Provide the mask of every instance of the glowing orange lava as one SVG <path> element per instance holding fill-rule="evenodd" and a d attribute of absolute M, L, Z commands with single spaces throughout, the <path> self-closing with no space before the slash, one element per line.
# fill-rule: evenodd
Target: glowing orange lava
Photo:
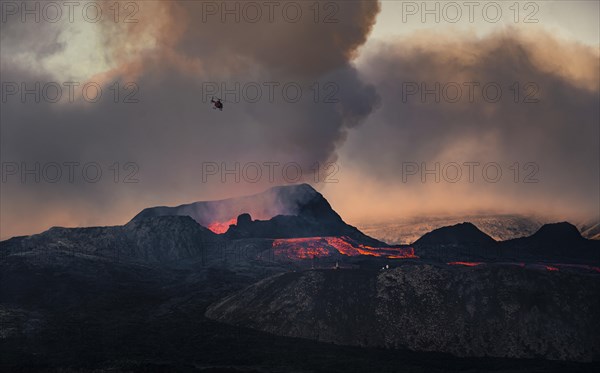
<path fill-rule="evenodd" d="M 482 264 L 482 262 L 467 262 L 458 261 L 454 262 L 450 262 L 446 264 L 451 265 L 459 265 L 471 267 L 477 266 Z"/>
<path fill-rule="evenodd" d="M 224 233 L 228 230 L 230 225 L 236 224 L 237 220 L 236 218 L 233 218 L 228 221 L 224 222 L 215 222 L 211 223 L 206 227 L 215 233 L 220 234 Z"/>
<path fill-rule="evenodd" d="M 325 239 L 317 237 L 312 237 L 309 238 L 277 239 L 273 241 L 272 246 L 275 256 L 284 256 L 293 259 L 306 259 L 325 257 L 331 255 L 329 248 Z"/>
<path fill-rule="evenodd" d="M 304 259 L 326 257 L 336 253 L 348 256 L 353 256 L 366 255 L 393 259 L 412 258 L 416 258 L 413 247 L 401 248 L 373 247 L 356 243 L 351 239 L 347 237 L 310 237 L 306 238 L 280 239 L 274 240 L 272 246 L 276 256 L 284 256 L 291 259 Z"/>

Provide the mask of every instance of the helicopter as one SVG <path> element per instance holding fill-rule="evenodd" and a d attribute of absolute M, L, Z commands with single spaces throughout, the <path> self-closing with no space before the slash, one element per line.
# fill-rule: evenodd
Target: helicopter
<path fill-rule="evenodd" d="M 224 108 L 223 101 L 223 100 L 219 98 L 212 97 L 211 102 L 213 105 L 213 109 L 218 109 L 221 111 L 223 111 L 223 106 Z"/>

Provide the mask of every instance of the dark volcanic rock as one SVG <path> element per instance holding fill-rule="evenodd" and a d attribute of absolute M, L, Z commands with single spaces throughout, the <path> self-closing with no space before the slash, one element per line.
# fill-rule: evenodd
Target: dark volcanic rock
<path fill-rule="evenodd" d="M 211 231 L 199 225 L 191 218 L 184 216 L 165 216 L 151 218 L 130 222 L 122 228 L 132 245 L 133 257 L 142 258 L 146 261 L 158 262 L 179 261 L 185 259 L 196 258 L 206 255 L 206 250 L 211 244 L 221 239 Z"/>
<path fill-rule="evenodd" d="M 492 356 L 590 361 L 600 359 L 600 320 L 596 317 L 600 311 L 600 275 L 579 275 L 524 269 L 518 267 L 490 265 L 472 268 L 442 267 L 427 265 L 406 265 L 395 269 L 382 271 L 340 270 L 320 270 L 278 275 L 264 280 L 218 302 L 208 308 L 206 315 L 215 320 L 281 335 L 306 338 L 345 344 L 368 346 L 407 347 L 413 350 L 447 352 L 460 356 Z"/>
<path fill-rule="evenodd" d="M 199 225 L 190 217 L 182 216 L 163 216 L 137 220 L 124 226 L 79 228 L 68 228 L 54 227 L 40 234 L 24 237 L 17 237 L 0 243 L 0 250 L 4 256 L 33 250 L 38 251 L 59 251 L 74 254 L 81 254 L 113 259 L 160 263 L 178 262 L 185 259 L 200 258 L 206 254 L 206 250 L 216 242 L 222 241 L 222 238 L 205 228 Z"/>
<path fill-rule="evenodd" d="M 240 215 L 239 215 L 237 219 L 237 226 L 241 228 L 244 228 L 248 226 L 252 223 L 252 219 L 250 215 L 251 214 L 245 213 Z"/>
<path fill-rule="evenodd" d="M 0 372 L 232 372 L 376 372 L 380 373 L 413 372 L 434 373 L 452 371 L 493 372 L 505 371 L 516 372 L 595 372 L 593 364 L 536 360 L 484 359 L 459 358 L 439 353 L 416 353 L 412 351 L 342 346 L 303 339 L 282 337 L 246 328 L 234 327 L 202 317 L 207 305 L 262 278 L 264 274 L 203 267 L 177 269 L 120 262 L 89 256 L 52 252 L 36 258 L 31 253 L 11 255 L 0 260 Z M 340 297 L 330 296 L 337 302 L 345 296 L 344 278 L 336 283 L 343 290 Z M 344 301 L 341 306 L 353 305 L 353 311 L 361 307 L 359 302 Z M 357 329 L 348 329 L 348 335 Z M 368 275 L 359 280 L 369 280 Z"/>
<path fill-rule="evenodd" d="M 268 220 L 256 220 L 252 221 L 249 217 L 242 220 L 241 225 L 238 218 L 238 225 L 232 225 L 229 230 L 225 233 L 225 237 L 230 239 L 251 238 L 267 238 L 271 239 L 313 237 L 334 236 L 338 237 L 347 236 L 359 243 L 372 246 L 383 247 L 387 247 L 388 245 L 365 235 L 356 228 L 345 223 L 341 218 L 338 220 L 325 221 L 304 216 L 292 216 L 280 215 Z"/>

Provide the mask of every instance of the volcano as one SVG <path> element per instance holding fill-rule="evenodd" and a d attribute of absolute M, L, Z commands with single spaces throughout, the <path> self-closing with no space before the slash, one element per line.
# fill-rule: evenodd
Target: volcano
<path fill-rule="evenodd" d="M 261 193 L 248 196 L 212 201 L 200 201 L 173 207 L 162 206 L 146 208 L 134 217 L 132 221 L 158 216 L 173 215 L 189 216 L 201 225 L 218 231 L 217 233 L 223 233 L 228 229 L 229 225 L 234 223 L 239 215 L 246 213 L 257 219 L 269 219 L 278 215 L 298 215 L 317 218 L 327 220 L 342 219 L 331 208 L 323 196 L 308 184 L 298 184 L 300 185 L 280 186 L 271 188 Z"/>
<path fill-rule="evenodd" d="M 344 222 L 323 196 L 307 184 L 276 187 L 252 196 L 215 201 L 198 202 L 176 207 L 155 207 L 145 209 L 124 226 L 77 228 L 55 227 L 39 234 L 26 237 L 18 237 L 2 242 L 3 253 L 19 253 L 44 250 L 54 250 L 67 253 L 89 255 L 100 258 L 117 258 L 122 261 L 160 265 L 164 267 L 185 265 L 199 261 L 216 260 L 232 253 L 245 252 L 234 259 L 234 265 L 266 257 L 295 261 L 329 256 L 338 258 L 342 256 L 348 257 L 367 256 L 389 258 L 415 258 L 412 248 L 393 247 L 364 234 L 356 228 Z M 254 220 L 251 213 L 268 217 L 264 220 Z M 230 219 L 230 215 L 242 211 L 238 216 Z"/>
<path fill-rule="evenodd" d="M 204 201 L 173 207 L 154 207 L 145 209 L 133 218 L 132 223 L 151 217 L 177 215 L 189 216 L 200 224 L 219 234 L 224 234 L 227 239 L 249 239 L 254 238 L 277 239 L 333 236 L 338 237 L 344 236 L 364 245 L 383 247 L 389 247 L 386 243 L 379 241 L 364 234 L 355 227 L 346 223 L 323 196 L 308 184 L 295 185 L 274 187 L 262 193 L 239 198 L 234 198 L 216 201 Z"/>

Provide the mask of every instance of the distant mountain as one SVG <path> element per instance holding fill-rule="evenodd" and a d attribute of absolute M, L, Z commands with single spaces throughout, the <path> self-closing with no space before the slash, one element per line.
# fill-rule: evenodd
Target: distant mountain
<path fill-rule="evenodd" d="M 356 225 L 360 230 L 370 236 L 391 244 L 411 244 L 425 234 L 439 228 L 456 224 L 467 221 L 472 223 L 485 233 L 497 241 L 500 241 L 532 235 L 545 223 L 540 219 L 535 217 L 512 214 L 496 214 L 494 215 L 478 215 L 422 217 L 412 217 L 379 222 L 369 222 Z"/>
<path fill-rule="evenodd" d="M 432 231 L 426 234 L 416 241 L 413 245 L 434 245 L 438 244 L 453 245 L 490 245 L 496 242 L 495 240 L 478 229 L 474 224 L 467 222 L 458 224 L 452 226 L 439 228 Z"/>
<path fill-rule="evenodd" d="M 506 241 L 500 243 L 500 251 L 518 258 L 529 260 L 536 258 L 539 260 L 549 259 L 571 261 L 589 261 L 600 262 L 600 241 L 594 240 L 589 240 L 583 237 L 575 226 L 567 222 L 548 224 L 543 226 L 534 234 L 530 236 Z"/>
<path fill-rule="evenodd" d="M 556 245 L 571 244 L 586 241 L 575 226 L 567 222 L 561 222 L 559 223 L 545 224 L 534 234 L 528 238 L 529 241 L 537 243 L 541 245 Z"/>
<path fill-rule="evenodd" d="M 577 225 L 584 237 L 589 239 L 600 240 L 600 224 L 599 219 L 593 219 Z"/>
<path fill-rule="evenodd" d="M 439 228 L 424 235 L 413 244 L 417 256 L 427 259 L 435 259 L 445 261 L 549 261 L 569 263 L 592 264 L 600 264 L 600 241 L 589 240 L 581 236 L 577 228 L 569 223 L 564 222 L 543 225 L 537 232 L 530 236 L 505 241 L 497 242 L 470 223 L 463 223 L 447 227 Z"/>
<path fill-rule="evenodd" d="M 544 218 L 514 214 L 490 214 L 484 215 L 440 216 L 411 217 L 377 222 L 364 222 L 356 225 L 360 230 L 371 237 L 392 244 L 411 244 L 426 233 L 435 229 L 456 224 L 467 221 L 472 223 L 485 233 L 497 241 L 503 241 L 532 235 L 548 221 Z M 597 219 L 580 221 L 575 224 L 584 238 L 600 240 L 600 224 Z"/>
<path fill-rule="evenodd" d="M 499 254 L 495 249 L 497 242 L 489 236 L 484 233 L 471 223 L 466 222 L 450 226 L 439 228 L 427 233 L 417 240 L 413 245 L 416 255 L 425 259 L 432 259 L 444 261 L 487 261 L 499 259 Z"/>
<path fill-rule="evenodd" d="M 599 343 L 600 323 L 595 311 L 600 310 L 600 277 L 544 270 L 526 269 L 517 266 L 491 265 L 471 268 L 414 264 L 405 264 L 389 270 L 316 270 L 275 275 L 214 303 L 207 309 L 206 316 L 218 321 L 281 335 L 349 345 L 406 348 L 416 351 L 438 351 L 460 356 L 486 356 L 589 361 L 600 359 Z"/>

